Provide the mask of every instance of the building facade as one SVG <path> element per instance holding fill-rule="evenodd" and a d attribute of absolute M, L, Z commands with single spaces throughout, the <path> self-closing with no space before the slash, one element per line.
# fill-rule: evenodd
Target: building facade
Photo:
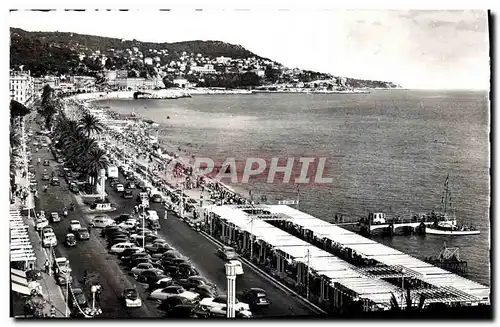
<path fill-rule="evenodd" d="M 30 75 L 29 71 L 25 72 L 21 71 L 11 71 L 10 74 L 9 84 L 10 94 L 10 98 L 26 106 L 30 105 L 32 103 L 34 94 L 34 79 Z"/>

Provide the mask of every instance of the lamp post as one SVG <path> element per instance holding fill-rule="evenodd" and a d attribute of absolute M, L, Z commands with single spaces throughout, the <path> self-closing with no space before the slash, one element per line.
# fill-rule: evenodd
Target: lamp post
<path fill-rule="evenodd" d="M 105 169 L 101 169 L 100 172 L 100 181 L 101 195 L 101 199 L 103 202 L 104 204 L 105 198 L 105 178 L 106 180 L 105 173 Z"/>
<path fill-rule="evenodd" d="M 95 295 L 97 291 L 97 289 L 96 285 L 92 285 L 90 290 L 92 294 L 92 315 L 96 314 L 95 313 Z"/>
<path fill-rule="evenodd" d="M 236 288 L 236 269 L 238 265 L 233 263 L 225 264 L 225 268 L 227 281 L 227 318 L 235 318 L 235 310 Z"/>
<path fill-rule="evenodd" d="M 308 247 L 307 252 L 307 268 L 306 285 L 306 298 L 308 301 L 309 297 L 309 290 L 310 266 L 310 251 Z"/>
<path fill-rule="evenodd" d="M 142 241 L 143 249 L 145 249 L 145 213 L 143 213 L 141 214 L 142 218 Z"/>
<path fill-rule="evenodd" d="M 402 286 L 401 284 L 402 292 L 402 300 L 401 307 L 403 306 L 404 300 L 404 278 L 406 271 L 403 267 L 401 270 L 402 276 Z"/>
<path fill-rule="evenodd" d="M 69 316 L 68 304 L 69 292 L 70 274 L 70 273 L 68 270 L 66 273 L 66 292 L 65 309 L 65 317 L 68 318 Z"/>

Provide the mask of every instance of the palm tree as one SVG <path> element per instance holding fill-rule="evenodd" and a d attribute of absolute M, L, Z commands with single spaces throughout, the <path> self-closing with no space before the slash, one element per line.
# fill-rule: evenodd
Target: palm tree
<path fill-rule="evenodd" d="M 61 103 L 56 99 L 50 98 L 45 101 L 42 100 L 42 102 L 41 106 L 38 111 L 40 114 L 45 120 L 45 127 L 50 130 L 52 126 L 52 121 L 54 116 L 61 108 Z"/>
<path fill-rule="evenodd" d="M 109 165 L 109 161 L 106 155 L 105 151 L 98 147 L 93 147 L 88 154 L 86 160 L 83 164 L 83 168 L 86 173 L 93 179 L 92 182 L 94 190 L 95 192 L 97 183 L 97 179 L 100 174 L 101 169 L 107 169 Z"/>
<path fill-rule="evenodd" d="M 102 124 L 97 117 L 89 113 L 84 113 L 82 117 L 79 122 L 82 129 L 88 138 L 93 132 L 96 133 L 101 133 L 104 129 Z"/>
<path fill-rule="evenodd" d="M 25 106 L 17 101 L 11 99 L 10 104 L 10 121 L 11 125 L 14 125 L 15 118 L 18 117 L 23 117 L 28 114 L 30 113 L 30 109 Z"/>
<path fill-rule="evenodd" d="M 41 98 L 41 104 L 43 105 L 51 99 L 53 95 L 53 90 L 48 83 L 43 88 Z"/>
<path fill-rule="evenodd" d="M 18 149 L 21 144 L 20 138 L 18 133 L 14 130 L 11 127 L 10 132 L 10 144 L 11 156 L 17 156 L 18 154 Z"/>

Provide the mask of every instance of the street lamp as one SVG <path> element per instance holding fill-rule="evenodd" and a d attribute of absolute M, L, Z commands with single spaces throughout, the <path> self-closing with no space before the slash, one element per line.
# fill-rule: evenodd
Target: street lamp
<path fill-rule="evenodd" d="M 92 313 L 94 316 L 95 312 L 95 296 L 97 291 L 97 287 L 96 285 L 92 285 L 90 290 L 92 294 Z"/>
<path fill-rule="evenodd" d="M 68 318 L 69 316 L 68 306 L 69 290 L 70 276 L 70 272 L 69 269 L 66 273 L 66 295 L 65 312 L 65 317 Z"/>
<path fill-rule="evenodd" d="M 225 263 L 225 269 L 227 281 L 227 318 L 235 318 L 236 286 L 236 277 L 237 275 L 236 270 L 238 265 L 234 263 Z"/>
<path fill-rule="evenodd" d="M 143 249 L 145 249 L 145 214 L 144 212 L 141 214 L 142 218 L 142 241 Z"/>
<path fill-rule="evenodd" d="M 401 284 L 402 292 L 402 300 L 401 307 L 403 306 L 404 300 L 404 278 L 406 271 L 403 267 L 401 270 L 402 276 L 402 286 Z"/>

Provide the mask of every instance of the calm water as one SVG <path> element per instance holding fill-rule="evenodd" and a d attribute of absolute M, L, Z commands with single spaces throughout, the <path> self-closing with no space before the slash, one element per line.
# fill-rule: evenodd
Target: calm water
<path fill-rule="evenodd" d="M 420 258 L 438 254 L 445 240 L 450 247 L 459 247 L 461 258 L 468 261 L 470 278 L 489 286 L 489 238 L 489 194 L 490 190 L 489 109 L 487 92 L 439 91 L 397 91 L 375 91 L 370 94 L 329 95 L 281 94 L 195 96 L 189 99 L 167 100 L 113 100 L 100 103 L 122 113 L 134 112 L 161 124 L 160 138 L 174 150 L 179 146 L 188 156 L 192 155 L 224 159 L 228 157 L 244 158 L 251 156 L 267 158 L 272 156 L 281 158 L 306 156 L 328 158 L 325 175 L 334 178 L 334 183 L 327 186 L 313 185 L 301 187 L 300 209 L 317 217 L 331 221 L 335 214 L 342 213 L 353 219 L 367 215 L 367 211 L 384 212 L 389 215 L 405 215 L 439 209 L 444 178 L 448 172 L 457 219 L 468 224 L 473 223 L 481 230 L 481 235 L 465 237 L 425 236 L 400 236 L 392 238 L 375 238 L 383 243 Z M 267 184 L 264 178 L 250 180 L 251 184 L 243 186 L 257 194 L 266 194 L 268 199 L 294 199 L 294 185 L 280 183 L 278 176 L 273 184 Z"/>

